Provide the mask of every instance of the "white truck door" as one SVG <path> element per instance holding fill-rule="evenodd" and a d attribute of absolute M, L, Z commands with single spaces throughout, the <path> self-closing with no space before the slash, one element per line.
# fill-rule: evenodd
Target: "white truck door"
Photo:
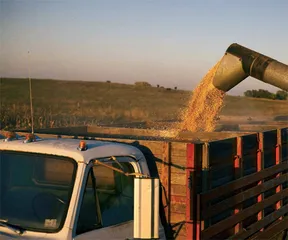
<path fill-rule="evenodd" d="M 133 238 L 133 226 L 134 192 L 134 183 L 133 176 L 128 177 L 110 168 L 99 165 L 95 165 L 90 170 L 87 183 L 85 189 L 78 219 L 76 222 L 76 233 L 74 238 L 75 240 L 102 239 L 122 239 Z M 128 162 L 121 162 L 122 167 L 125 168 L 125 172 L 134 172 L 133 166 Z M 104 163 L 107 165 L 111 165 L 111 167 L 117 167 L 117 164 L 113 163 Z"/>

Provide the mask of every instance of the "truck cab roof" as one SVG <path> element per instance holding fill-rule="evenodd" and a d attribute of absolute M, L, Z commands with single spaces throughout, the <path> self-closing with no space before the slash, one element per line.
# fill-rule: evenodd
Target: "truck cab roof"
<path fill-rule="evenodd" d="M 137 148 L 128 144 L 114 142 L 94 140 L 84 140 L 87 146 L 87 150 L 82 151 L 78 149 L 80 143 L 83 139 L 73 139 L 51 138 L 44 138 L 28 143 L 24 143 L 23 139 L 14 140 L 10 141 L 0 141 L 0 150 L 18 151 L 49 154 L 71 157 L 72 158 L 79 162 L 89 163 L 91 159 L 103 158 L 113 156 L 129 156 L 133 157 L 139 161 L 146 161 L 141 151 Z"/>

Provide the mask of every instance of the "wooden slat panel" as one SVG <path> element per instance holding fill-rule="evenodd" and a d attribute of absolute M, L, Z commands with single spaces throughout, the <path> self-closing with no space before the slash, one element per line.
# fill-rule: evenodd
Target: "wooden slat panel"
<path fill-rule="evenodd" d="M 242 136 L 241 139 L 242 137 L 243 151 L 243 155 L 249 154 L 249 152 L 253 151 L 253 150 L 258 148 L 258 143 L 257 134 L 252 134 L 250 135 Z"/>
<path fill-rule="evenodd" d="M 181 132 L 179 136 L 181 138 L 179 139 L 185 140 L 188 142 L 196 142 L 194 141 L 200 142 L 198 141 L 205 142 L 209 142 L 214 141 L 222 139 L 230 139 L 237 136 L 247 134 L 243 132 L 219 132 L 221 131 L 213 132 L 189 132 L 185 131 L 187 132 Z"/>
<path fill-rule="evenodd" d="M 257 154 L 257 150 L 259 149 L 254 149 L 250 151 L 245 154 L 242 155 L 244 159 L 245 158 L 250 158 L 248 157 L 252 158 L 255 158 L 256 161 L 256 157 L 255 157 Z"/>
<path fill-rule="evenodd" d="M 264 219 L 257 222 L 249 226 L 250 227 L 246 229 L 235 235 L 228 239 L 245 239 L 249 237 L 261 229 L 268 225 L 272 223 L 279 218 L 285 214 L 288 213 L 288 204 L 277 211 L 274 212 L 265 217 Z"/>
<path fill-rule="evenodd" d="M 171 223 L 175 223 L 185 221 L 185 213 L 171 213 Z"/>
<path fill-rule="evenodd" d="M 144 142 L 139 141 L 139 144 L 144 146 L 149 149 L 152 153 L 154 155 L 162 154 L 163 152 L 163 142 L 150 142 L 144 141 L 146 142 L 142 141 Z"/>
<path fill-rule="evenodd" d="M 185 167 L 186 165 L 186 157 L 180 156 L 178 156 L 172 155 L 171 162 L 171 164 L 177 166 L 181 167 Z"/>
<path fill-rule="evenodd" d="M 231 208 L 236 205 L 245 201 L 246 200 L 251 198 L 274 187 L 278 186 L 278 185 L 288 181 L 288 172 L 287 174 L 280 176 L 282 177 L 275 178 L 260 185 L 258 185 L 245 191 L 231 197 L 212 206 L 208 208 L 204 208 L 201 213 L 203 218 L 209 218 L 218 214 L 229 208 Z"/>
<path fill-rule="evenodd" d="M 174 227 L 174 223 L 173 226 L 172 224 L 174 233 L 173 236 L 174 238 L 172 239 L 183 239 L 187 240 L 186 235 L 186 223 L 184 222 L 178 222 L 180 223 L 176 223 Z"/>
<path fill-rule="evenodd" d="M 171 155 L 176 156 L 174 157 L 182 158 L 180 157 L 185 158 L 185 149 L 184 152 L 182 152 L 183 150 L 174 151 L 176 150 L 172 151 L 171 150 Z"/>
<path fill-rule="evenodd" d="M 287 143 L 288 143 L 288 128 L 284 128 L 282 129 L 281 130 L 281 136 L 282 144 Z"/>
<path fill-rule="evenodd" d="M 266 148 L 271 148 L 273 146 L 275 147 L 277 143 L 277 130 L 271 130 L 273 131 L 269 131 L 263 132 L 263 136 L 264 140 L 263 142 L 264 150 L 266 150 Z"/>
<path fill-rule="evenodd" d="M 286 144 L 282 144 L 282 156 L 283 160 L 287 160 L 288 158 L 288 143 L 284 143 Z"/>
<path fill-rule="evenodd" d="M 186 234 L 185 236 L 181 235 L 179 235 L 174 239 L 177 240 L 187 240 Z"/>
<path fill-rule="evenodd" d="M 171 183 L 171 179 L 170 164 L 171 160 L 170 151 L 170 145 L 172 145 L 168 142 L 164 142 L 162 145 L 162 157 L 163 161 L 162 163 L 161 174 L 160 178 L 162 185 L 164 189 L 162 196 L 162 199 L 166 201 L 162 202 L 165 207 L 164 212 L 165 210 L 165 214 L 168 224 L 170 221 L 170 213 L 171 213 L 170 209 L 171 187 L 170 189 Z M 165 199 L 166 196 L 169 199 Z"/>
<path fill-rule="evenodd" d="M 179 174 L 173 173 L 171 177 L 171 184 L 178 185 L 184 185 L 185 187 L 186 183 L 186 175 L 184 174 Z"/>
<path fill-rule="evenodd" d="M 186 164 L 183 164 L 184 160 L 183 162 L 183 158 L 182 156 L 179 162 L 179 157 L 171 156 L 171 172 L 175 173 L 179 172 L 177 173 L 183 173 L 183 172 L 185 173 L 186 168 Z"/>
<path fill-rule="evenodd" d="M 178 203 L 172 202 L 171 207 L 171 214 L 176 213 L 185 214 L 186 212 L 186 203 Z"/>
<path fill-rule="evenodd" d="M 186 185 L 172 184 L 171 187 L 171 195 L 184 196 L 186 197 Z"/>
<path fill-rule="evenodd" d="M 218 187 L 207 192 L 202 194 L 201 199 L 203 203 L 205 203 L 213 199 L 230 192 L 246 186 L 258 181 L 259 181 L 272 175 L 288 169 L 288 165 L 285 163 L 284 163 L 265 169 L 260 172 L 255 173 L 247 176 L 235 181 L 229 183 Z"/>
<path fill-rule="evenodd" d="M 174 142 L 171 144 L 171 155 L 180 156 L 184 157 L 185 159 L 186 157 L 186 143 L 182 143 Z"/>
<path fill-rule="evenodd" d="M 232 164 L 229 166 L 225 166 L 220 169 L 217 170 L 219 171 L 206 171 L 208 176 L 209 173 L 210 184 L 209 188 L 207 187 L 204 191 L 204 192 L 208 190 L 209 189 L 214 189 L 218 187 L 229 183 L 234 180 L 233 173 L 233 166 Z"/>
<path fill-rule="evenodd" d="M 276 145 L 272 148 L 270 148 L 266 150 L 265 149 L 263 153 L 264 159 L 263 159 L 264 161 L 264 166 L 265 168 L 270 167 L 276 164 Z"/>
<path fill-rule="evenodd" d="M 252 152 L 251 155 L 246 155 L 242 157 L 242 164 L 243 172 L 243 176 L 246 176 L 255 173 L 257 170 L 257 153 L 256 150 L 253 154 Z"/>
<path fill-rule="evenodd" d="M 280 233 L 284 230 L 288 229 L 288 218 L 286 218 L 281 221 L 280 221 L 273 226 L 259 234 L 253 238 L 251 239 L 270 239 L 276 235 Z"/>
<path fill-rule="evenodd" d="M 175 195 L 171 195 L 171 199 L 170 197 L 171 202 L 178 203 L 182 203 L 182 204 L 186 203 L 186 197 L 184 196 Z"/>
<path fill-rule="evenodd" d="M 221 157 L 222 156 L 226 156 L 235 155 L 237 150 L 236 151 L 237 143 L 237 139 L 236 137 L 232 137 L 234 138 L 225 139 L 209 143 L 209 152 L 211 157 L 217 156 Z M 221 149 L 221 151 L 218 150 Z"/>
<path fill-rule="evenodd" d="M 172 164 L 171 165 L 171 174 L 175 174 L 173 173 L 178 174 L 185 174 L 185 168 L 180 166 L 176 166 Z"/>
<path fill-rule="evenodd" d="M 234 154 L 233 156 L 231 155 L 232 156 L 228 156 L 221 158 L 222 157 L 217 158 L 213 157 L 209 158 L 214 160 L 213 161 L 210 166 L 210 168 L 214 170 L 216 169 L 216 170 L 220 167 L 226 166 L 230 164 L 232 165 L 233 164 Z"/>
<path fill-rule="evenodd" d="M 153 155 L 150 153 L 144 150 L 145 151 L 142 151 L 147 161 L 154 161 L 157 163 L 155 164 L 160 163 L 162 166 L 163 160 L 163 156 L 162 154 L 164 153 Z M 142 150 L 141 148 L 140 150 Z"/>
<path fill-rule="evenodd" d="M 229 217 L 222 221 L 217 223 L 206 229 L 202 232 L 205 239 L 209 239 L 215 235 L 223 231 L 232 227 L 238 223 L 238 222 L 242 221 L 248 217 L 262 210 L 266 207 L 271 205 L 277 201 L 284 198 L 284 197 L 288 196 L 288 189 L 286 189 L 281 192 L 274 195 L 256 204 L 241 211 L 239 214 Z"/>
<path fill-rule="evenodd" d="M 158 162 L 156 162 L 156 166 L 158 170 L 158 172 L 161 172 L 162 166 L 162 164 Z"/>

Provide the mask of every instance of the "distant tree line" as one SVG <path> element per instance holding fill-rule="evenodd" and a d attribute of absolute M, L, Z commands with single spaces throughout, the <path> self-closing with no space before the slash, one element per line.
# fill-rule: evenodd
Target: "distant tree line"
<path fill-rule="evenodd" d="M 272 93 L 267 90 L 261 89 L 257 90 L 248 90 L 244 92 L 244 96 L 248 97 L 259 98 L 263 98 L 277 100 L 288 100 L 288 93 L 287 91 L 279 90 L 275 93 Z"/>

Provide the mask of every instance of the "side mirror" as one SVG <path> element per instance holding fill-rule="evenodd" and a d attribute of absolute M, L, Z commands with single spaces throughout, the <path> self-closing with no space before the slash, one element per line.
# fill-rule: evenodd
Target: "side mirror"
<path fill-rule="evenodd" d="M 134 239 L 159 239 L 159 201 L 160 183 L 159 179 L 155 178 L 141 178 L 136 177 L 134 180 L 134 235 Z"/>

